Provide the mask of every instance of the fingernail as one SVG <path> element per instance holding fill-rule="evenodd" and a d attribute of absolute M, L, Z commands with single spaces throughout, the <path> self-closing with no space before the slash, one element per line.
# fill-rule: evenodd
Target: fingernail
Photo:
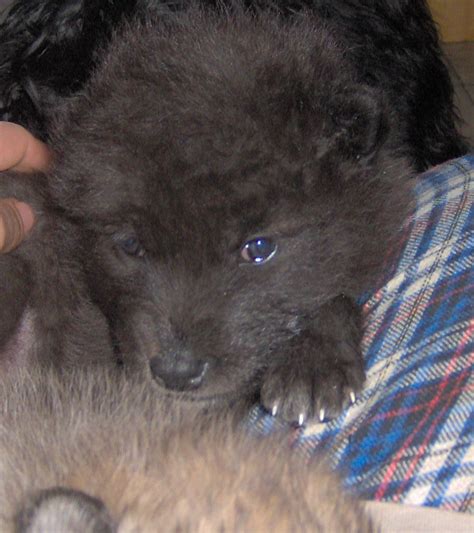
<path fill-rule="evenodd" d="M 26 235 L 32 228 L 34 224 L 35 220 L 34 213 L 31 207 L 27 204 L 23 202 L 16 201 L 16 208 L 21 216 L 23 223 L 23 228 Z"/>
<path fill-rule="evenodd" d="M 34 223 L 34 215 L 31 207 L 24 203 L 11 198 L 0 199 L 0 253 L 7 253 L 15 249 L 23 240 L 28 231 L 30 231 Z"/>

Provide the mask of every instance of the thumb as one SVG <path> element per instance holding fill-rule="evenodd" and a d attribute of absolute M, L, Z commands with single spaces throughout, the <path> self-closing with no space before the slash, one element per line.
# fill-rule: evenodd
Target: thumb
<path fill-rule="evenodd" d="M 12 198 L 0 198 L 0 253 L 7 253 L 15 249 L 24 239 L 26 235 L 34 225 L 34 215 L 33 211 L 29 205 L 23 202 L 18 201 Z"/>

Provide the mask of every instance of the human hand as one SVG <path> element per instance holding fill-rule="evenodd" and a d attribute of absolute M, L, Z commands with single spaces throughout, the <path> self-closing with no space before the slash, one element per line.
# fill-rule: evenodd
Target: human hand
<path fill-rule="evenodd" d="M 9 122 L 0 122 L 0 171 L 11 170 L 22 172 L 31 172 L 35 170 L 45 170 L 49 167 L 52 157 L 51 152 L 45 144 L 33 137 L 30 133 L 20 126 Z M 8 253 L 19 245 L 34 225 L 34 213 L 30 206 L 13 198 L 0 198 L 0 253 Z"/>

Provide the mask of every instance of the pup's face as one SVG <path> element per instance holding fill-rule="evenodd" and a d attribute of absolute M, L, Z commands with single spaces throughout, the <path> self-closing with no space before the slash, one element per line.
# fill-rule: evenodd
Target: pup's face
<path fill-rule="evenodd" d="M 255 385 L 269 358 L 283 356 L 279 351 L 289 339 L 299 333 L 319 305 L 339 292 L 341 284 L 337 274 L 347 268 L 339 250 L 329 255 L 336 233 L 345 254 L 356 255 L 349 234 L 337 218 L 335 205 L 306 205 L 299 192 L 260 186 L 257 179 L 243 191 L 237 184 L 240 174 L 209 178 L 213 171 L 198 178 L 191 176 L 187 184 L 162 184 L 166 177 L 159 173 L 149 180 L 138 204 L 132 205 L 129 194 L 123 194 L 124 201 L 99 221 L 90 218 L 91 228 L 88 234 L 89 275 L 94 294 L 111 321 L 121 354 L 130 362 L 145 364 L 163 385 L 171 389 L 182 390 L 195 389 L 195 395 L 206 398 L 218 395 L 241 394 L 244 387 Z M 182 380 L 175 375 L 175 359 L 181 359 L 183 367 Z M 286 170 L 272 168 L 273 175 L 282 175 Z"/>
<path fill-rule="evenodd" d="M 284 356 L 287 345 L 306 325 L 321 304 L 342 292 L 354 294 L 363 288 L 381 254 L 379 249 L 389 229 L 377 219 L 389 187 L 378 168 L 384 166 L 397 176 L 403 163 L 394 158 L 389 160 L 380 146 L 387 126 L 378 100 L 367 90 L 354 84 L 341 70 L 339 56 L 329 38 L 302 27 L 275 30 L 274 23 L 218 24 L 206 20 L 164 31 L 139 28 L 122 37 L 95 78 L 86 97 L 79 100 L 60 135 L 57 173 L 51 179 L 57 196 L 78 221 L 84 236 L 84 251 L 93 295 L 107 317 L 121 357 L 126 364 L 139 366 L 170 390 L 186 390 L 193 399 L 222 399 L 256 392 L 261 374 L 273 359 Z"/>

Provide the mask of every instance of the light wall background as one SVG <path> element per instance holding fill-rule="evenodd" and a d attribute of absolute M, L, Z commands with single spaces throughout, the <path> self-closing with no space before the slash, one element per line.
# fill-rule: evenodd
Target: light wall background
<path fill-rule="evenodd" d="M 474 41 L 474 0 L 428 0 L 433 16 L 439 26 L 442 38 L 446 42 L 451 42 Z"/>

